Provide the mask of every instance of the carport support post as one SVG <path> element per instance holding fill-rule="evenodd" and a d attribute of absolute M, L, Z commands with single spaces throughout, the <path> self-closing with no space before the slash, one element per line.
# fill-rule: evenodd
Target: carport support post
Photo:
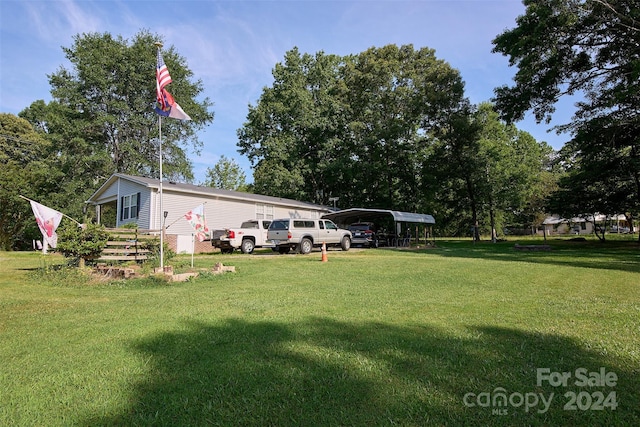
<path fill-rule="evenodd" d="M 401 228 L 400 224 L 396 221 L 394 219 L 394 229 L 395 227 L 394 233 L 396 237 L 395 238 L 395 245 L 396 249 L 398 247 L 398 243 L 399 237 L 401 234 Z"/>

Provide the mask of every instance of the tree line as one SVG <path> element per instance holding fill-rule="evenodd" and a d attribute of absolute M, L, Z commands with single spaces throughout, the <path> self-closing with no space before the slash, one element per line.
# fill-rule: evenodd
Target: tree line
<path fill-rule="evenodd" d="M 505 55 L 517 70 L 512 86 L 497 87 L 494 99 L 474 106 L 465 96 L 462 75 L 427 47 L 388 45 L 345 56 L 303 53 L 293 47 L 273 69 L 273 82 L 249 108 L 245 122 L 238 132 L 237 151 L 251 161 L 254 181 L 248 185 L 234 160 L 225 158 L 208 170 L 206 184 L 325 204 L 337 196 L 341 207 L 368 207 L 433 213 L 440 235 L 499 236 L 506 227 L 525 228 L 538 226 L 546 214 L 555 213 L 568 217 L 623 213 L 633 220 L 640 209 L 640 163 L 637 126 L 639 59 L 638 9 L 634 1 L 574 0 L 525 0 L 526 12 L 516 20 L 516 26 L 495 37 L 494 52 Z M 155 49 L 159 36 L 143 31 L 130 40 L 99 33 L 76 35 L 72 46 L 63 50 L 72 67 L 49 74 L 52 102 L 35 101 L 18 115 L 0 114 L 0 142 L 3 167 L 0 171 L 0 248 L 18 248 L 38 235 L 27 206 L 16 199 L 20 193 L 80 218 L 88 213 L 84 202 L 114 171 L 157 178 L 158 127 L 153 109 Z M 172 46 L 162 52 L 172 77 L 172 92 L 194 120 L 187 122 L 166 120 L 162 130 L 165 178 L 191 182 L 194 178 L 188 154 L 201 148 L 198 131 L 213 121 L 212 101 L 199 97 L 204 88 Z M 561 96 L 581 94 L 572 122 L 559 127 L 572 137 L 558 153 L 514 125 L 530 110 L 539 122 L 549 121 Z"/>
<path fill-rule="evenodd" d="M 501 121 L 490 102 L 474 106 L 464 97 L 464 83 L 459 72 L 437 57 L 432 49 L 389 45 L 344 57 L 319 52 L 314 55 L 301 53 L 295 48 L 286 53 L 284 62 L 274 67 L 274 85 L 264 89 L 257 104 L 249 107 L 247 121 L 238 132 L 240 153 L 248 157 L 254 168 L 254 190 L 260 193 L 328 204 L 329 198 L 338 197 L 341 206 L 377 208 L 433 213 L 437 219 L 439 232 L 450 235 L 480 234 L 514 222 L 530 224 L 540 216 L 533 199 L 546 191 L 545 179 L 552 172 L 550 161 L 553 151 L 546 143 L 536 141 L 531 135 Z"/>

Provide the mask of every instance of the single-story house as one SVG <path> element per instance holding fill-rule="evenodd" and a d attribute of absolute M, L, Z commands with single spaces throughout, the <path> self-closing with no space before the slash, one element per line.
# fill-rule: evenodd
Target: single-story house
<path fill-rule="evenodd" d="M 162 202 L 160 198 L 160 180 L 117 173 L 109 178 L 85 203 L 95 206 L 97 222 L 116 228 L 132 223 L 137 224 L 138 228 L 161 231 L 164 219 L 166 241 L 174 251 L 191 253 L 193 228 L 185 218 L 185 214 L 203 204 L 207 226 L 211 230 L 233 227 L 239 227 L 242 222 L 249 219 L 298 218 L 319 218 L 332 209 L 325 206 L 288 199 L 162 180 Z M 210 242 L 196 242 L 195 252 L 213 251 Z"/>
<path fill-rule="evenodd" d="M 597 214 L 594 216 L 568 218 L 564 218 L 557 215 L 553 215 L 546 218 L 543 223 L 544 230 L 539 230 L 538 234 L 546 233 L 546 235 L 567 234 L 586 235 L 594 233 L 594 228 L 596 225 L 602 229 L 610 230 L 610 225 L 614 225 L 617 230 L 620 227 L 627 227 L 630 225 L 623 214 L 609 216 L 601 214 Z"/>

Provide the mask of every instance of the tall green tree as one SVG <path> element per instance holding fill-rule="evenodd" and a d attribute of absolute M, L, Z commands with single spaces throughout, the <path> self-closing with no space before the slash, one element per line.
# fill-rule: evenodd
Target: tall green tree
<path fill-rule="evenodd" d="M 0 113 L 0 173 L 0 250 L 24 249 L 30 246 L 32 239 L 42 239 L 29 204 L 18 196 L 22 195 L 47 205 L 59 209 L 59 202 L 49 190 L 55 186 L 55 178 L 60 174 L 51 161 L 51 144 L 43 135 L 37 132 L 29 122 L 11 114 Z"/>
<path fill-rule="evenodd" d="M 608 116 L 600 119 L 594 119 L 579 128 L 576 137 L 562 149 L 560 160 L 566 172 L 560 181 L 560 188 L 550 196 L 549 205 L 552 212 L 568 217 L 582 217 L 588 220 L 599 213 L 611 216 L 624 213 L 631 224 L 637 217 L 637 188 L 640 183 L 640 160 L 639 145 L 634 142 L 638 137 L 640 129 L 630 126 L 620 126 Z M 605 234 L 597 234 L 601 241 L 605 239 Z"/>
<path fill-rule="evenodd" d="M 479 107 L 476 117 L 479 127 L 479 151 L 477 157 L 483 165 L 485 174 L 482 186 L 477 186 L 484 189 L 489 219 L 491 238 L 495 242 L 497 235 L 496 223 L 499 216 L 503 219 L 503 224 L 524 211 L 532 207 L 532 201 L 540 191 L 545 193 L 541 183 L 546 182 L 545 176 L 553 150 L 544 142 L 538 142 L 529 133 L 519 130 L 513 125 L 502 122 L 491 104 L 483 103 Z"/>
<path fill-rule="evenodd" d="M 206 173 L 206 180 L 204 185 L 216 188 L 240 191 L 245 191 L 249 188 L 246 183 L 246 176 L 238 164 L 234 159 L 230 159 L 223 155 L 222 155 L 216 164 L 211 168 L 207 168 Z"/>
<path fill-rule="evenodd" d="M 62 48 L 72 68 L 61 67 L 49 77 L 53 105 L 43 106 L 38 102 L 20 114 L 56 141 L 62 153 L 73 155 L 77 144 L 81 146 L 81 157 L 100 158 L 92 165 L 94 169 L 89 177 L 91 181 L 97 177 L 102 179 L 115 172 L 137 174 L 153 177 L 158 177 L 159 132 L 157 115 L 153 109 L 156 97 L 155 92 L 156 43 L 162 38 L 143 30 L 129 40 L 105 32 L 75 35 L 72 46 Z M 182 107 L 191 117 L 192 121 L 162 120 L 163 172 L 170 178 L 193 179 L 192 166 L 187 156 L 187 149 L 200 150 L 201 144 L 196 133 L 214 119 L 209 109 L 212 105 L 208 99 L 196 100 L 203 90 L 202 81 L 193 79 L 193 73 L 186 67 L 186 60 L 179 55 L 172 46 L 162 52 L 173 81 L 169 88 Z"/>
<path fill-rule="evenodd" d="M 351 108 L 348 139 L 351 158 L 357 160 L 354 179 L 354 191 L 349 200 L 357 205 L 413 210 L 417 208 L 422 197 L 419 173 L 429 141 L 429 135 L 437 128 L 443 125 L 448 114 L 459 105 L 463 97 L 463 83 L 459 73 L 444 61 L 437 58 L 434 50 L 426 48 L 414 49 L 413 45 L 388 45 L 381 48 L 373 48 L 352 57 L 345 64 L 343 75 L 347 89 L 346 99 Z"/>
<path fill-rule="evenodd" d="M 480 221 L 482 201 L 478 199 L 478 192 L 476 188 L 478 171 L 482 170 L 481 165 L 477 160 L 479 130 L 476 123 L 472 120 L 473 108 L 468 102 L 464 102 L 455 110 L 450 112 L 445 124 L 434 135 L 427 161 L 422 165 L 421 174 L 425 197 L 423 208 L 428 212 L 432 212 L 438 219 L 437 230 L 444 235 L 463 236 L 471 232 L 474 240 L 480 240 Z"/>
<path fill-rule="evenodd" d="M 325 203 L 335 188 L 342 171 L 338 166 L 342 160 L 336 157 L 336 147 L 340 147 L 340 139 L 344 137 L 344 105 L 340 96 L 341 84 L 338 74 L 341 58 L 319 52 L 315 55 L 302 54 L 295 48 L 285 54 L 284 62 L 276 64 L 273 71 L 274 81 L 272 87 L 265 87 L 257 105 L 250 106 L 246 122 L 238 132 L 240 153 L 246 155 L 254 167 L 254 186 L 257 193 Z"/>
<path fill-rule="evenodd" d="M 275 65 L 273 86 L 265 88 L 257 105 L 251 106 L 244 126 L 238 131 L 240 152 L 247 155 L 255 166 L 254 183 L 257 192 L 324 203 L 331 197 L 339 197 L 342 205 L 404 209 L 415 209 L 421 200 L 418 170 L 428 148 L 428 134 L 443 121 L 443 113 L 458 105 L 463 94 L 463 83 L 458 72 L 443 61 L 436 58 L 433 50 L 425 48 L 416 50 L 410 45 L 400 47 L 391 45 L 342 58 L 320 52 L 315 55 L 302 54 L 296 49 L 286 53 L 284 63 Z"/>
<path fill-rule="evenodd" d="M 508 121 L 521 120 L 527 111 L 532 111 L 538 121 L 550 121 L 559 98 L 570 95 L 579 96 L 573 120 L 558 129 L 571 132 L 572 140 L 565 148 L 565 155 L 575 160 L 568 174 L 576 176 L 563 180 L 561 184 L 573 186 L 561 188 L 561 193 L 594 194 L 594 184 L 598 187 L 599 198 L 609 200 L 595 204 L 610 206 L 637 216 L 640 211 L 640 139 L 637 131 L 640 127 L 638 108 L 640 104 L 640 9 L 636 0 L 525 0 L 526 13 L 517 19 L 517 26 L 500 34 L 494 41 L 494 50 L 509 57 L 510 64 L 518 68 L 512 87 L 504 86 L 496 89 L 496 106 Z M 574 215 L 586 210 L 601 209 L 591 203 L 598 201 L 591 197 L 585 197 L 571 204 Z M 613 158 L 619 167 L 605 167 Z M 620 192 L 626 192 L 628 197 L 620 197 Z"/>
<path fill-rule="evenodd" d="M 30 107 L 20 112 L 20 117 L 28 120 L 40 134 L 44 138 L 49 142 L 49 150 L 46 154 L 48 172 L 51 184 L 46 187 L 33 187 L 36 193 L 45 194 L 57 201 L 56 205 L 67 214 L 75 218 L 81 219 L 88 213 L 87 206 L 84 202 L 104 181 L 114 171 L 109 153 L 105 150 L 97 148 L 90 140 L 84 137 L 83 130 L 86 125 L 82 114 L 56 101 L 52 101 L 48 104 L 40 100 L 32 103 Z"/>
<path fill-rule="evenodd" d="M 543 183 L 549 184 L 547 171 L 553 151 L 546 143 L 537 141 L 529 134 L 501 121 L 492 104 L 483 102 L 476 109 L 466 106 L 450 118 L 450 125 L 435 143 L 428 164 L 433 166 L 424 172 L 433 178 L 425 177 L 425 182 L 429 182 L 436 208 L 444 209 L 447 214 L 443 225 L 451 234 L 465 234 L 470 229 L 475 240 L 479 240 L 481 231 L 489 233 L 494 243 L 497 238 L 498 230 L 508 223 L 525 220 L 530 226 L 542 212 L 537 196 L 544 194 Z"/>

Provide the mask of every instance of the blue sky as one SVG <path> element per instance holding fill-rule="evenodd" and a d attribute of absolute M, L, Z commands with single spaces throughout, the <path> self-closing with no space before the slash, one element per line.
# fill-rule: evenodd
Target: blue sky
<path fill-rule="evenodd" d="M 474 103 L 490 100 L 495 87 L 510 83 L 516 70 L 508 67 L 507 57 L 491 53 L 493 38 L 504 30 L 515 27 L 515 19 L 525 11 L 520 0 L 427 0 L 405 1 L 394 0 L 372 1 L 326 0 L 197 1 L 96 0 L 0 0 L 0 112 L 16 114 L 38 99 L 51 100 L 47 76 L 62 66 L 69 67 L 61 48 L 71 46 L 73 36 L 80 33 L 105 32 L 130 38 L 144 28 L 165 37 L 165 46 L 172 45 L 188 61 L 187 65 L 204 84 L 204 94 L 214 102 L 215 121 L 199 136 L 205 145 L 200 156 L 191 154 L 197 184 L 204 180 L 206 168 L 214 165 L 222 154 L 237 161 L 245 171 L 249 183 L 252 179 L 249 161 L 237 153 L 236 131 L 245 121 L 249 104 L 256 105 L 263 87 L 272 85 L 271 69 L 283 60 L 285 52 L 296 46 L 304 53 L 355 54 L 374 46 L 413 44 L 414 48 L 427 47 L 435 49 L 437 56 L 459 70 L 466 85 L 466 96 Z M 547 132 L 548 125 L 538 125 L 530 117 L 517 126 L 558 149 L 569 137 Z M 569 122 L 572 111 L 571 105 L 560 104 L 553 123 Z"/>

